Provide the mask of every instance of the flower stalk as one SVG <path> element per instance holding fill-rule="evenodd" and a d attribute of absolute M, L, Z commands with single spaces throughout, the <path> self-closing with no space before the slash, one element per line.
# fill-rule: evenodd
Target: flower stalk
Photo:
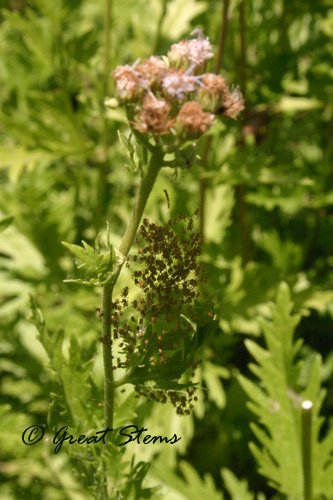
<path fill-rule="evenodd" d="M 115 389 L 119 384 L 114 379 L 112 357 L 111 306 L 113 289 L 121 270 L 122 264 L 120 264 L 113 280 L 103 288 L 102 309 L 103 313 L 102 320 L 103 355 L 104 369 L 104 414 L 105 426 L 111 428 L 113 423 Z M 147 171 L 141 181 L 133 210 L 119 250 L 124 256 L 128 255 L 142 217 L 144 209 L 157 177 L 159 171 L 163 162 L 163 154 L 157 147 L 152 154 L 148 166 Z"/>

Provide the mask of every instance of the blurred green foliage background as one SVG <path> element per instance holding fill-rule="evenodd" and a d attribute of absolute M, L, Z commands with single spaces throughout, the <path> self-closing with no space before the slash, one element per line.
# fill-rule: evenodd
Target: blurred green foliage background
<path fill-rule="evenodd" d="M 209 150 L 203 137 L 198 144 L 199 159 L 191 169 L 174 172 L 167 168 L 161 173 L 145 211 L 151 219 L 163 223 L 182 212 L 189 215 L 205 201 L 203 261 L 207 268 L 208 282 L 205 294 L 212 297 L 220 327 L 204 353 L 204 361 L 198 380 L 204 387 L 192 417 L 176 418 L 172 409 L 143 403 L 135 410 L 134 400 L 118 399 L 119 426 L 136 421 L 158 434 L 183 436 L 177 451 L 164 446 L 131 448 L 137 460 L 154 464 L 147 478 L 150 486 L 164 485 L 162 491 L 168 500 L 207 498 L 242 500 L 252 499 L 259 491 L 274 499 L 288 498 L 271 487 L 259 473 L 247 444 L 255 439 L 249 425 L 254 418 L 246 406 L 247 397 L 236 376 L 240 373 L 254 380 L 247 366 L 253 359 L 243 344 L 249 337 L 264 346 L 260 318 L 271 319 L 270 301 L 274 301 L 281 280 L 289 285 L 295 313 L 302 314 L 294 336 L 305 341 L 298 356 L 305 360 L 301 374 L 304 380 L 317 352 L 324 358 L 319 380 L 327 392 L 321 413 L 326 419 L 321 435 L 330 427 L 333 405 L 333 329 L 332 252 L 333 230 L 332 108 L 333 12 L 329 1 L 243 0 L 123 0 L 110 6 L 110 45 L 105 36 L 107 5 L 106 0 L 0 0 L 0 218 L 13 215 L 13 222 L 0 233 L 1 425 L 1 499 L 71 499 L 108 498 L 99 465 L 97 448 L 88 459 L 84 452 L 64 451 L 55 456 L 48 444 L 26 448 L 20 439 L 24 429 L 34 423 L 55 426 L 47 418 L 52 393 L 65 394 L 67 403 L 82 396 L 81 407 L 83 430 L 102 428 L 102 362 L 99 344 L 100 320 L 95 310 L 101 300 L 99 291 L 63 283 L 75 266 L 61 244 L 63 240 L 79 244 L 83 238 L 90 243 L 109 220 L 113 244 L 117 247 L 129 217 L 140 178 L 128 168 L 116 131 L 129 132 L 123 109 L 105 109 L 104 99 L 113 95 L 110 72 L 117 66 L 162 53 L 199 25 L 209 37 L 217 54 L 222 25 L 221 74 L 240 87 L 246 98 L 246 109 L 241 120 L 222 119 L 211 128 Z M 71 348 L 80 354 L 74 372 L 67 374 L 49 369 L 46 351 L 36 339 L 36 328 L 25 319 L 29 313 L 29 292 L 35 296 L 52 337 L 61 325 L 65 332 L 62 350 L 65 360 Z M 154 498 L 153 493 L 127 492 L 123 489 L 120 498 Z M 117 468 L 116 452 L 105 467 L 111 476 Z M 130 274 L 124 271 L 117 285 L 118 290 L 130 283 Z M 232 474 L 247 481 L 252 494 Z M 170 210 L 163 190 L 168 189 Z M 220 467 L 229 469 L 221 478 Z"/>

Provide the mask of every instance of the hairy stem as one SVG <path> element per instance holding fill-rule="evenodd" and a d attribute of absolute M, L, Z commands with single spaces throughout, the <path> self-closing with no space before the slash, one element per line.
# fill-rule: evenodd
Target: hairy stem
<path fill-rule="evenodd" d="M 113 288 L 117 280 L 122 267 L 120 265 L 112 282 L 104 286 L 103 290 L 102 307 L 103 314 L 102 319 L 103 356 L 104 366 L 104 411 L 105 427 L 113 427 L 114 402 L 114 396 L 116 387 L 121 385 L 114 380 L 112 358 L 111 310 Z M 122 241 L 119 250 L 125 257 L 128 254 L 134 239 L 142 217 L 143 212 L 163 161 L 163 154 L 160 150 L 156 150 L 152 153 L 146 174 L 142 177 L 135 203 L 129 222 Z"/>

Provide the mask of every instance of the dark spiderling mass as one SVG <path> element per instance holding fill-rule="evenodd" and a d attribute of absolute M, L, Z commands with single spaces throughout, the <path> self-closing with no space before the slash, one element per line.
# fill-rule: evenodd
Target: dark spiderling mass
<path fill-rule="evenodd" d="M 193 219 L 181 214 L 175 219 L 170 219 L 165 228 L 145 218 L 139 230 L 140 239 L 135 240 L 140 247 L 135 255 L 131 258 L 132 262 L 127 258 L 126 266 L 135 268 L 132 276 L 134 283 L 141 291 L 140 297 L 129 304 L 128 297 L 129 291 L 128 287 L 122 289 L 121 298 L 112 302 L 112 325 L 115 339 L 120 339 L 120 347 L 126 356 L 126 361 L 122 362 L 120 358 L 114 359 L 114 369 L 127 367 L 134 361 L 140 364 L 163 365 L 167 364 L 174 352 L 180 349 L 185 339 L 194 336 L 193 327 L 181 315 L 185 316 L 194 323 L 201 323 L 194 307 L 194 301 L 200 299 L 199 282 L 207 281 L 203 274 L 206 270 L 197 263 L 201 252 L 201 235 L 193 230 Z M 192 403 L 195 387 L 190 387 L 183 391 L 164 391 L 140 386 L 135 388 L 138 394 L 145 396 L 149 399 L 164 403 L 168 399 L 177 409 L 177 414 L 188 414 L 193 407 Z M 201 361 L 191 364 L 191 377 Z"/>

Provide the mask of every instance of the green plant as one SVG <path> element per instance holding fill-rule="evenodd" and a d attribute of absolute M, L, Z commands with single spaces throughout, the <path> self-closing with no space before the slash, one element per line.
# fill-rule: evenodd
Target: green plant
<path fill-rule="evenodd" d="M 332 274 L 331 241 L 333 237 L 331 154 L 331 13 L 325 0 L 304 3 L 197 0 L 112 1 L 108 0 L 11 0 L 0 3 L 0 297 L 0 441 L 1 498 L 42 500 L 128 498 L 164 498 L 178 500 L 202 498 L 290 500 L 296 485 L 306 498 L 320 491 L 330 499 L 331 418 L 332 408 Z M 304 341 L 292 363 L 298 378 L 292 393 L 306 398 L 310 379 L 327 392 L 318 416 L 321 396 L 281 415 L 260 408 L 257 424 L 266 441 L 256 440 L 258 463 L 247 447 L 254 439 L 249 423 L 254 419 L 246 407 L 246 394 L 237 380 L 240 373 L 263 393 L 263 398 L 274 399 L 263 389 L 263 380 L 247 369 L 253 355 L 245 348 L 244 337 L 262 348 L 269 359 L 276 359 L 267 343 L 265 349 L 261 317 L 266 319 L 279 339 L 280 329 L 272 318 L 271 306 L 283 281 L 288 283 L 294 314 L 301 317 L 293 336 Z M 114 388 L 113 432 L 104 428 L 104 384 L 101 290 L 114 282 L 111 321 Z M 143 178 L 157 149 L 164 157 L 144 209 L 144 219 L 126 258 L 118 252 Z M 209 58 L 203 78 L 182 57 L 200 39 L 170 46 L 199 26 L 209 34 L 215 58 Z M 240 120 L 211 118 L 227 111 L 218 97 L 227 80 L 238 83 L 247 103 Z M 265 379 L 272 392 L 281 383 L 279 396 L 284 404 L 290 363 L 285 364 L 278 376 Z M 276 448 L 286 449 L 295 442 L 290 461 L 296 476 L 293 486 Z M 274 313 L 283 317 L 289 337 L 293 315 L 287 315 L 283 289 Z M 33 447 L 23 444 L 34 424 L 46 433 Z M 159 71 L 167 72 L 184 89 L 159 83 Z M 287 418 L 293 423 L 282 440 L 276 431 Z M 193 270 L 180 274 L 186 258 Z M 312 458 L 319 450 L 327 465 Z M 223 92 L 230 99 L 239 93 Z M 147 75 L 154 69 L 154 83 Z M 25 321 L 29 313 L 34 324 Z"/>
<path fill-rule="evenodd" d="M 249 365 L 251 370 L 259 380 L 259 386 L 242 375 L 239 375 L 239 382 L 252 400 L 248 404 L 251 410 L 257 417 L 259 424 L 250 424 L 252 429 L 261 446 L 251 443 L 250 448 L 258 463 L 260 472 L 266 476 L 274 488 L 292 499 L 330 498 L 333 494 L 332 449 L 333 429 L 331 428 L 323 440 L 319 440 L 320 432 L 323 421 L 319 415 L 325 394 L 321 387 L 320 380 L 322 361 L 319 355 L 314 358 L 310 368 L 306 368 L 306 383 L 301 377 L 303 362 L 297 359 L 303 339 L 293 340 L 294 331 L 301 318 L 299 315 L 291 313 L 293 305 L 290 299 L 290 291 L 284 282 L 279 288 L 275 304 L 272 308 L 272 321 L 262 320 L 260 324 L 263 331 L 267 349 L 264 349 L 252 340 L 245 341 L 247 348 L 257 363 Z"/>
<path fill-rule="evenodd" d="M 177 401 L 178 412 L 183 411 L 185 396 L 177 397 L 177 381 L 193 361 L 195 352 L 213 331 L 197 313 L 191 313 L 189 318 L 184 317 L 187 329 L 181 326 L 182 309 L 177 295 L 184 294 L 190 298 L 183 304 L 194 304 L 194 298 L 200 296 L 196 289 L 198 281 L 191 279 L 187 285 L 189 273 L 197 270 L 196 258 L 199 254 L 200 235 L 191 234 L 192 218 L 180 238 L 169 229 L 164 230 L 156 224 L 149 224 L 148 246 L 138 251 L 144 253 L 150 250 L 152 255 L 146 259 L 147 270 L 137 272 L 142 278 L 140 283 L 147 296 L 149 306 L 141 311 L 141 318 L 134 329 L 125 322 L 125 329 L 119 328 L 118 315 L 123 312 L 116 302 L 112 302 L 113 290 L 122 267 L 132 245 L 146 204 L 160 169 L 167 166 L 174 168 L 182 166 L 181 158 L 186 159 L 185 165 L 190 166 L 195 156 L 194 144 L 188 145 L 189 141 L 196 140 L 209 129 L 215 117 L 214 113 L 222 109 L 224 115 L 235 118 L 243 108 L 243 102 L 239 91 L 229 92 L 224 79 L 218 75 L 204 73 L 207 61 L 213 56 L 210 43 L 199 30 L 197 38 L 174 44 L 168 54 L 168 58 L 160 59 L 154 56 L 139 65 L 117 67 L 113 74 L 116 84 L 116 96 L 126 107 L 127 115 L 138 143 L 143 148 L 142 157 L 150 157 L 146 171 L 142 172 L 142 164 L 135 165 L 141 174 L 141 181 L 134 207 L 116 257 L 115 251 L 108 240 L 105 251 L 100 246 L 100 234 L 96 240 L 94 250 L 83 241 L 84 248 L 63 243 L 81 263 L 79 269 L 83 267 L 90 280 L 69 280 L 92 286 L 103 285 L 102 318 L 102 335 L 105 377 L 104 382 L 105 426 L 113 427 L 114 397 L 115 389 L 125 383 L 141 384 L 153 382 L 161 394 L 166 391 L 172 401 Z M 114 380 L 114 339 L 119 337 L 127 344 L 126 362 L 118 363 L 118 367 L 129 366 L 129 370 L 118 380 Z M 166 338 L 158 343 L 160 355 L 163 347 L 167 348 L 168 356 L 163 355 L 158 361 L 152 354 L 153 337 L 159 337 L 164 331 Z M 147 347 L 142 358 L 137 339 L 138 332 L 144 335 Z M 120 137 L 123 145 L 127 150 L 130 159 L 135 163 L 131 141 Z M 164 325 L 153 326 L 158 316 L 162 316 Z M 175 153 L 174 161 L 165 160 L 165 154 Z M 111 333 L 112 322 L 116 325 L 116 337 Z M 143 225 L 141 233 L 147 235 L 147 231 Z M 188 391 L 189 402 L 194 391 Z M 161 293 L 161 280 L 166 283 Z M 153 297 L 154 287 L 157 292 L 157 297 Z M 182 389 L 192 387 L 181 384 Z M 139 256 L 139 262 L 144 261 L 144 257 Z M 168 225 L 172 225 L 177 221 L 170 221 Z M 155 394 L 154 400 L 160 401 Z M 168 323 L 176 323 L 176 327 Z"/>

